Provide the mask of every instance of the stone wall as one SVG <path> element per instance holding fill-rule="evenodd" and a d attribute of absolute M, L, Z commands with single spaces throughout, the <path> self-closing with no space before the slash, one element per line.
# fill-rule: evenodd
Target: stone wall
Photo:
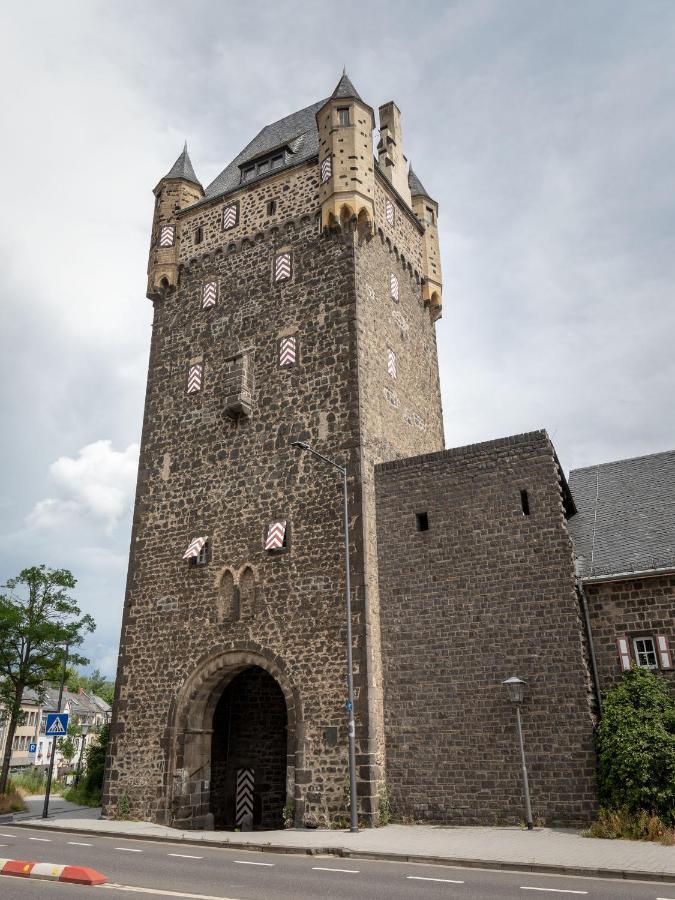
<path fill-rule="evenodd" d="M 377 526 L 381 606 L 387 782 L 395 814 L 419 820 L 463 824 L 516 823 L 524 817 L 514 710 L 500 682 L 515 674 L 528 681 L 527 697 L 522 712 L 534 816 L 547 824 L 588 822 L 594 810 L 594 758 L 589 676 L 583 649 L 580 611 L 575 592 L 572 548 L 565 524 L 559 470 L 546 433 L 539 432 L 385 464 L 376 468 Z M 428 530 L 417 530 L 416 513 L 428 516 Z M 522 510 L 521 491 L 527 491 L 529 516 Z"/>
<path fill-rule="evenodd" d="M 633 578 L 586 585 L 585 589 L 588 605 L 601 690 L 605 691 L 617 682 L 621 675 L 621 667 L 616 642 L 619 637 L 628 637 L 632 660 L 636 661 L 632 642 L 634 637 L 649 636 L 663 635 L 668 639 L 671 656 L 675 660 L 675 575 L 664 575 L 657 577 Z M 675 671 L 671 669 L 660 671 L 675 691 Z"/>

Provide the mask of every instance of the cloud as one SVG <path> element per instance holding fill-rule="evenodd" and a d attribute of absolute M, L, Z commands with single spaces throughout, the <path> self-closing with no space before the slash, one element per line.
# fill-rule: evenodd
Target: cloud
<path fill-rule="evenodd" d="M 114 451 L 111 440 L 99 440 L 80 449 L 76 458 L 62 456 L 50 465 L 50 478 L 62 496 L 55 498 L 51 497 L 38 501 L 27 517 L 27 525 L 31 528 L 44 530 L 57 529 L 88 519 L 100 524 L 109 532 L 127 514 L 132 504 L 138 462 L 139 444 L 131 444 L 123 451 Z"/>

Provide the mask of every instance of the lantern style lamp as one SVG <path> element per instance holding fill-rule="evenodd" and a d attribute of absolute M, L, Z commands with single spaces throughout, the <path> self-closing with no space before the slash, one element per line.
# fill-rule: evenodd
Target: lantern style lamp
<path fill-rule="evenodd" d="M 520 708 L 524 700 L 527 682 L 517 676 L 513 676 L 502 682 L 508 693 L 509 698 L 514 705 L 516 710 L 517 726 L 523 778 L 523 786 L 525 799 L 526 817 L 526 822 L 528 830 L 533 830 L 533 825 L 531 804 L 524 746 Z"/>

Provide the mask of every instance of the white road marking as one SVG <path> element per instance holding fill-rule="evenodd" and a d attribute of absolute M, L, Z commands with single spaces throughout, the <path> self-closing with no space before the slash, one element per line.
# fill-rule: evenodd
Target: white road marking
<path fill-rule="evenodd" d="M 33 837 L 29 837 L 29 840 L 33 841 L 44 842 L 51 842 L 51 839 Z"/>
<path fill-rule="evenodd" d="M 433 882 L 437 882 L 459 884 L 463 884 L 466 882 L 459 880 L 455 880 L 439 878 L 432 877 L 416 876 L 411 876 L 409 875 L 405 877 L 410 880 L 417 880 Z"/>
<path fill-rule="evenodd" d="M 165 897 L 187 898 L 187 900 L 237 900 L 237 898 L 199 894 L 172 891 L 170 890 L 140 887 L 110 883 L 109 882 L 97 887 L 121 891 L 133 892 L 143 894 L 159 895 Z"/>
<path fill-rule="evenodd" d="M 175 857 L 194 859 L 203 859 L 203 857 L 201 856 L 192 855 L 177 853 L 169 853 L 168 856 Z"/>
<path fill-rule="evenodd" d="M 144 852 L 140 849 L 130 848 L 120 847 L 116 847 L 113 849 L 126 852 L 136 852 L 141 853 Z"/>
<path fill-rule="evenodd" d="M 247 865 L 268 867 L 272 867 L 276 864 L 264 862 L 245 861 L 239 860 L 233 860 L 234 863 Z"/>
<path fill-rule="evenodd" d="M 343 873 L 358 874 L 360 870 L 345 869 L 341 868 L 323 867 L 312 867 L 313 870 L 318 871 L 327 871 L 332 872 Z"/>
<path fill-rule="evenodd" d="M 552 892 L 557 893 L 570 894 L 587 895 L 589 891 L 562 889 L 558 889 L 541 887 L 521 886 L 520 889 L 523 890 L 528 890 L 544 892 Z"/>
<path fill-rule="evenodd" d="M 662 898 L 657 897 L 656 900 L 675 900 L 675 898 L 670 898 L 660 897 Z"/>
<path fill-rule="evenodd" d="M 90 843 L 70 841 L 69 841 L 67 842 L 69 845 L 80 846 L 84 846 L 89 847 L 94 846 Z"/>
<path fill-rule="evenodd" d="M 14 837 L 17 835 L 13 834 L 0 833 L 0 836 L 9 838 L 10 837 Z"/>

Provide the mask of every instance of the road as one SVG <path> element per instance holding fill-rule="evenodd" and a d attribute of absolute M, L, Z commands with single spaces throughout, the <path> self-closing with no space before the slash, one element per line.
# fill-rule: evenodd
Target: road
<path fill-rule="evenodd" d="M 291 855 L 233 850 L 220 848 L 48 831 L 0 825 L 0 857 L 93 867 L 107 876 L 114 885 L 86 887 L 0 876 L 0 899 L 5 900 L 91 900 L 119 900 L 145 897 L 226 900 L 378 900 L 490 900 L 494 898 L 515 898 L 532 900 L 585 898 L 600 900 L 675 900 L 675 884 L 619 881 L 373 861 L 320 856 Z"/>

